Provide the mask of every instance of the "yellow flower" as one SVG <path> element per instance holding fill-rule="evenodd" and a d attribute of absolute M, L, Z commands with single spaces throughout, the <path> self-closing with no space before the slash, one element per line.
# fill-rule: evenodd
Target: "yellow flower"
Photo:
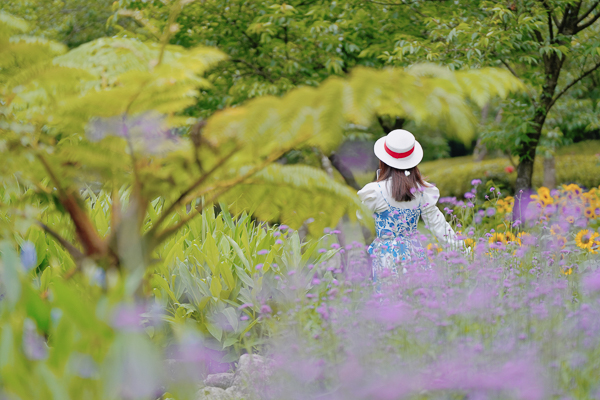
<path fill-rule="evenodd" d="M 514 204 L 514 198 L 511 196 L 507 196 L 506 198 L 502 199 L 498 199 L 498 200 L 496 204 L 496 208 L 499 213 L 508 213 L 512 212 Z"/>
<path fill-rule="evenodd" d="M 556 235 L 554 238 L 557 244 L 559 244 L 561 247 L 561 249 L 565 247 L 567 241 L 566 237 L 565 237 L 561 235 Z"/>
<path fill-rule="evenodd" d="M 544 187 L 540 187 L 537 191 L 538 195 L 531 195 L 530 198 L 537 201 L 539 203 L 543 206 L 546 206 L 554 203 L 554 200 L 550 194 L 550 190 L 548 188 Z"/>
<path fill-rule="evenodd" d="M 462 239 L 467 247 L 473 247 L 475 244 L 475 240 L 471 238 L 465 238 L 463 239 Z M 459 236 L 463 236 L 462 231 L 457 231 L 457 233 Z"/>
<path fill-rule="evenodd" d="M 581 188 L 577 185 L 575 184 L 571 184 L 567 186 L 567 190 L 570 191 L 579 196 L 583 192 Z"/>
<path fill-rule="evenodd" d="M 564 230 L 558 224 L 555 224 L 551 225 L 551 230 L 550 230 L 552 235 L 556 235 L 559 234 L 564 233 Z"/>
<path fill-rule="evenodd" d="M 600 236 L 597 232 L 591 232 L 587 229 L 578 232 L 575 239 L 576 245 L 581 248 L 590 251 L 588 252 L 597 253 L 592 247 L 594 244 L 596 238 Z"/>
<path fill-rule="evenodd" d="M 526 238 L 532 236 L 528 233 L 524 232 L 521 232 L 517 234 L 516 241 L 520 247 L 521 245 L 522 247 L 522 240 Z"/>
<path fill-rule="evenodd" d="M 506 242 L 506 238 L 504 234 L 497 232 L 496 232 L 492 234 L 492 235 L 489 239 L 489 244 L 501 242 L 499 243 L 504 243 Z"/>
<path fill-rule="evenodd" d="M 506 242 L 516 242 L 516 238 L 514 234 L 510 232 L 506 232 L 505 234 L 505 238 Z"/>
<path fill-rule="evenodd" d="M 430 243 L 427 246 L 427 250 L 437 250 L 438 253 L 442 251 L 442 249 L 438 244 Z"/>
<path fill-rule="evenodd" d="M 567 222 L 571 224 L 574 223 L 575 219 L 573 216 L 568 216 L 566 219 Z"/>
<path fill-rule="evenodd" d="M 572 274 L 573 270 L 573 268 L 571 267 L 567 268 L 561 268 L 561 273 L 565 275 L 569 275 Z"/>
<path fill-rule="evenodd" d="M 594 209 L 593 210 L 590 206 L 589 208 L 586 208 L 584 212 L 586 216 L 586 217 L 591 219 L 595 218 L 595 214 Z"/>

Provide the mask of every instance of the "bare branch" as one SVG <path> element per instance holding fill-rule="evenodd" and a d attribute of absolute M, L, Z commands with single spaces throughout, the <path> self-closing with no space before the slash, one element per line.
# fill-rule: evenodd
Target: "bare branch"
<path fill-rule="evenodd" d="M 553 98 L 549 105 L 548 104 L 547 110 L 549 110 L 561 96 L 567 92 L 570 88 L 589 75 L 596 70 L 600 68 L 600 62 L 596 63 L 593 67 L 586 71 L 581 75 L 563 88 L 564 89 L 555 96 Z"/>

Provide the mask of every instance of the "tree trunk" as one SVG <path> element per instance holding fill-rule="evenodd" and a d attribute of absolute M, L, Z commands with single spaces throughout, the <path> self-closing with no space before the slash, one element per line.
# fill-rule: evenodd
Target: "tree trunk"
<path fill-rule="evenodd" d="M 482 142 L 481 138 L 478 138 L 474 149 L 473 155 L 474 161 L 479 162 L 483 161 L 483 160 L 487 155 L 488 151 L 486 145 Z"/>
<path fill-rule="evenodd" d="M 543 186 L 552 189 L 556 187 L 556 173 L 555 162 L 555 158 L 552 154 L 552 156 L 544 158 L 544 171 Z"/>
<path fill-rule="evenodd" d="M 391 118 L 387 117 L 378 116 L 377 118 L 380 125 L 386 134 L 387 134 L 393 130 L 400 129 L 402 129 L 403 126 L 406 121 L 404 118 L 394 117 Z"/>
<path fill-rule="evenodd" d="M 560 58 L 556 53 L 543 55 L 545 74 L 545 81 L 542 87 L 542 92 L 536 106 L 535 112 L 533 118 L 533 128 L 527 133 L 527 137 L 521 141 L 521 145 L 517 150 L 520 160 L 517 170 L 517 176 L 515 188 L 515 201 L 513 215 L 513 219 L 518 219 L 523 220 L 523 215 L 529 201 L 529 197 L 532 186 L 532 181 L 533 169 L 537 146 L 540 139 L 547 114 L 553 104 L 553 98 L 558 82 L 558 80 L 565 57 Z"/>

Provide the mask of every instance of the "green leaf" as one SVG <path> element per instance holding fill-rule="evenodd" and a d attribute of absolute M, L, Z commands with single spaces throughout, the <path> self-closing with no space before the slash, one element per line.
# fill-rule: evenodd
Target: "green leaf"
<path fill-rule="evenodd" d="M 216 325 L 209 322 L 206 322 L 206 327 L 210 334 L 216 339 L 220 342 L 223 334 L 223 332 L 222 328 Z"/>

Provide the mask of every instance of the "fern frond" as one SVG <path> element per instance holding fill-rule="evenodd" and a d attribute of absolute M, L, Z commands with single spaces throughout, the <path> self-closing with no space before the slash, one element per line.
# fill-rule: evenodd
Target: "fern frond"
<path fill-rule="evenodd" d="M 237 186 L 220 199 L 232 205 L 236 211 L 251 210 L 259 219 L 284 223 L 296 229 L 313 217 L 314 221 L 307 224 L 309 231 L 315 235 L 322 234 L 324 227 L 334 227 L 342 216 L 346 215 L 355 220 L 357 212 L 362 216 L 361 222 L 372 228 L 372 222 L 371 213 L 362 205 L 353 189 L 330 178 L 324 171 L 309 166 L 273 164 L 253 176 L 242 184 Z"/>

